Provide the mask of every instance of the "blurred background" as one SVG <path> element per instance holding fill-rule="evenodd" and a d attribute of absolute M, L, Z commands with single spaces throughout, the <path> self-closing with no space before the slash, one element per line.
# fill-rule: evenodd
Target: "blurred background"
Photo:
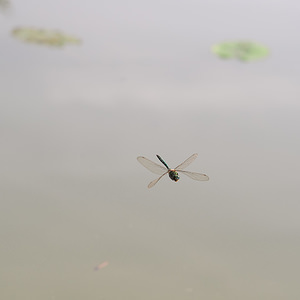
<path fill-rule="evenodd" d="M 300 221 L 299 215 L 300 131 L 299 105 L 300 41 L 298 36 L 300 3 L 296 1 L 247 0 L 125 1 L 11 0 L 0 12 L 0 224 L 0 297 L 7 300 L 114 299 L 174 299 L 244 299 L 300 299 L 299 281 Z M 198 182 L 184 176 L 176 183 L 165 177 L 149 191 L 147 184 L 157 177 L 137 162 L 136 157 L 142 155 L 159 163 L 154 154 L 160 154 L 172 168 L 194 153 L 199 153 L 199 157 L 187 170 L 208 174 L 209 182 Z M 256 41 L 270 48 L 271 55 L 265 59 L 249 63 L 232 60 L 223 60 L 211 53 L 211 46 L 222 41 L 239 39 Z M 16 26 L 57 29 L 80 38 L 83 43 L 59 48 L 20 42 L 10 34 Z"/>

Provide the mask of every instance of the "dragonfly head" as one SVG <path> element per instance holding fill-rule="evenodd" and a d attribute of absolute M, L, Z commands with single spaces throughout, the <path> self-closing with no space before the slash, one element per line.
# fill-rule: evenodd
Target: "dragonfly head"
<path fill-rule="evenodd" d="M 170 169 L 169 171 L 169 175 L 170 179 L 176 182 L 181 178 L 179 177 L 178 172 L 173 169 Z"/>

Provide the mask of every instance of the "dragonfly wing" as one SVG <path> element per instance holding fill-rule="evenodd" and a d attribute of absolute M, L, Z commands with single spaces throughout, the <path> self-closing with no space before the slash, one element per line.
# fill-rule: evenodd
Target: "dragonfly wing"
<path fill-rule="evenodd" d="M 209 180 L 209 177 L 207 175 L 199 173 L 187 171 L 177 170 L 177 171 L 182 173 L 191 178 L 195 180 L 201 181 L 205 181 Z"/>
<path fill-rule="evenodd" d="M 153 162 L 145 157 L 140 156 L 136 158 L 143 166 L 152 172 L 156 174 L 161 175 L 165 173 L 166 172 L 166 168 L 162 167 L 163 166 L 156 164 L 158 163 Z"/>
<path fill-rule="evenodd" d="M 154 186 L 162 177 L 168 173 L 169 172 L 166 172 L 163 174 L 158 178 L 149 183 L 148 188 L 150 188 Z"/>
<path fill-rule="evenodd" d="M 194 154 L 187 159 L 182 163 L 175 168 L 176 171 L 185 169 L 188 165 L 189 165 L 197 158 L 198 154 L 196 153 Z"/>

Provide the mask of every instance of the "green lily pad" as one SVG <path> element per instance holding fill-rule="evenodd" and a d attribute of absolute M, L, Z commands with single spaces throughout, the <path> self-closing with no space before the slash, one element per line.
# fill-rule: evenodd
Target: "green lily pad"
<path fill-rule="evenodd" d="M 22 41 L 30 43 L 42 44 L 50 46 L 54 46 L 59 47 L 63 46 L 67 44 L 79 44 L 81 43 L 80 39 L 77 38 L 72 36 L 67 35 L 59 31 L 55 30 L 50 30 L 40 29 L 25 27 L 19 27 L 12 30 L 12 35 Z"/>
<path fill-rule="evenodd" d="M 268 55 L 269 53 L 269 49 L 264 46 L 257 43 L 250 42 L 244 41 L 239 41 L 237 42 L 226 42 L 214 45 L 212 48 L 212 52 L 219 56 L 221 58 L 226 59 L 235 58 L 242 61 L 253 61 L 264 57 Z"/>

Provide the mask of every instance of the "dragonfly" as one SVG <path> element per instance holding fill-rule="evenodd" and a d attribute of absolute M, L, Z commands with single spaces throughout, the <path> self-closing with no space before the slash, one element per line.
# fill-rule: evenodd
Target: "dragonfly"
<path fill-rule="evenodd" d="M 156 155 L 157 157 L 164 166 L 164 167 L 142 156 L 137 157 L 137 160 L 146 168 L 152 172 L 161 176 L 154 180 L 149 183 L 148 188 L 152 188 L 161 178 L 167 174 L 169 175 L 170 179 L 176 182 L 180 179 L 178 172 L 182 173 L 191 178 L 195 180 L 201 181 L 205 181 L 210 180 L 208 176 L 204 174 L 193 172 L 183 170 L 188 166 L 197 158 L 198 154 L 196 153 L 192 155 L 179 165 L 173 169 L 170 169 L 164 160 L 158 155 Z"/>

